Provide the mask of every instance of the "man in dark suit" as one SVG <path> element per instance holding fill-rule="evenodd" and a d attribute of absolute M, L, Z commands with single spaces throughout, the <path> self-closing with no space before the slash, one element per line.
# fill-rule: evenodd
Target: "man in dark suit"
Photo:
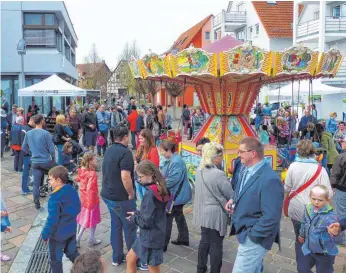
<path fill-rule="evenodd" d="M 2 108 L 6 113 L 7 114 L 8 113 L 9 105 L 9 104 L 6 98 L 4 96 L 2 99 Z"/>
<path fill-rule="evenodd" d="M 261 272 L 263 258 L 270 249 L 275 241 L 279 243 L 280 222 L 281 218 L 284 195 L 284 189 L 279 177 L 266 162 L 264 158 L 264 149 L 262 144 L 257 138 L 251 137 L 245 137 L 240 143 L 238 154 L 244 167 L 242 169 L 235 182 L 236 187 L 234 193 L 234 197 L 225 206 L 226 210 L 233 214 L 232 221 L 231 235 L 235 234 L 239 242 L 239 245 L 236 260 L 233 269 L 233 273 L 253 272 L 254 273 Z"/>

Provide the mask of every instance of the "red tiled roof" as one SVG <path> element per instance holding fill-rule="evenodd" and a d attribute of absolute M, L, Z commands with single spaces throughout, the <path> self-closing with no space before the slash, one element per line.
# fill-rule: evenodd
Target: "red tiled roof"
<path fill-rule="evenodd" d="M 173 49 L 177 49 L 179 51 L 189 47 L 195 37 L 198 33 L 198 32 L 202 30 L 203 27 L 209 20 L 213 15 L 211 14 L 201 21 L 180 35 L 178 39 L 176 41 L 172 46 L 169 51 L 169 52 L 173 50 Z"/>
<path fill-rule="evenodd" d="M 81 64 L 77 64 L 77 70 L 80 74 L 82 76 L 87 77 L 91 77 L 94 75 L 89 75 L 90 72 L 93 72 L 94 74 L 104 65 L 108 71 L 109 70 L 111 72 L 106 63 L 104 62 L 101 62 L 97 63 L 93 63 Z M 94 68 L 92 67 L 95 66 Z"/>
<path fill-rule="evenodd" d="M 267 1 L 252 1 L 254 7 L 267 33 L 270 38 L 293 38 L 293 30 L 292 26 L 293 20 L 293 1 L 276 1 L 276 4 L 268 4 Z M 299 5 L 299 15 L 303 9 L 303 5 Z"/>

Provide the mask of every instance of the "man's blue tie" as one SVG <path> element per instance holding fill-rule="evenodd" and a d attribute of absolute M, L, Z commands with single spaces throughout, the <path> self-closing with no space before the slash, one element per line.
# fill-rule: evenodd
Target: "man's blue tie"
<path fill-rule="evenodd" d="M 246 168 L 244 168 L 242 177 L 241 178 L 241 182 L 239 186 L 239 190 L 238 195 L 239 196 L 242 190 L 245 185 L 246 178 L 249 172 Z"/>

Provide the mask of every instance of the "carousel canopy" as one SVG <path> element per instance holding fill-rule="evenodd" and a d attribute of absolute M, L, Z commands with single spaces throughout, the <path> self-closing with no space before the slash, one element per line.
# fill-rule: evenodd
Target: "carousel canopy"
<path fill-rule="evenodd" d="M 243 42 L 238 40 L 237 40 L 231 36 L 228 35 L 216 41 L 205 46 L 206 47 L 202 48 L 208 52 L 213 53 L 219 52 L 226 51 L 235 47 L 243 44 Z"/>
<path fill-rule="evenodd" d="M 67 96 L 86 96 L 86 91 L 83 89 L 68 83 L 55 74 L 46 79 L 38 83 L 25 88 L 19 89 L 18 96 L 45 96 L 43 97 L 52 96 L 60 96 L 58 97 Z"/>
<path fill-rule="evenodd" d="M 312 85 L 310 86 L 309 82 L 311 81 L 307 80 L 303 80 L 299 82 L 295 81 L 293 84 L 293 96 L 297 96 L 298 94 L 298 88 L 300 94 L 309 94 L 309 93 L 313 95 L 323 95 L 341 93 L 346 93 L 346 88 L 334 87 L 324 84 L 323 84 L 321 79 L 317 79 L 312 81 Z M 284 86 L 279 89 L 268 91 L 268 96 L 278 96 L 280 91 L 280 96 L 292 96 L 292 83 Z M 300 87 L 299 89 L 299 85 L 300 83 Z"/>

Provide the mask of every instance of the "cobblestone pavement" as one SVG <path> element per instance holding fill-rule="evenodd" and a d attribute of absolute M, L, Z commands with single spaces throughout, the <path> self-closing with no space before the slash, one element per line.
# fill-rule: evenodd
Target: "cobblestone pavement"
<path fill-rule="evenodd" d="M 1 167 L 1 190 L 9 211 L 10 218 L 13 226 L 13 232 L 3 235 L 1 244 L 3 251 L 14 259 L 32 224 L 37 214 L 32 203 L 32 196 L 21 197 L 20 175 L 13 173 L 12 168 L 13 157 L 6 154 Z M 189 228 L 190 236 L 190 247 L 169 245 L 167 253 L 164 256 L 164 263 L 161 268 L 162 272 L 182 272 L 187 273 L 196 271 L 197 254 L 200 237 L 200 231 L 192 226 L 192 205 L 186 207 L 185 212 Z M 294 238 L 293 227 L 289 219 L 283 217 L 281 224 L 281 238 L 282 246 L 280 252 L 275 244 L 272 249 L 265 258 L 264 265 L 264 272 L 267 273 L 273 272 L 277 273 L 292 272 L 296 272 L 296 266 L 294 250 Z M 101 250 L 107 267 L 107 272 L 125 272 L 125 266 L 124 264 L 114 268 L 111 263 L 112 250 L 110 244 L 110 218 L 108 210 L 101 199 L 101 208 L 102 220 L 96 230 L 97 238 L 102 240 L 101 244 L 92 248 Z M 237 243 L 235 237 L 226 237 L 224 241 L 223 264 L 221 272 L 230 273 L 236 256 Z M 340 248 L 340 253 L 336 259 L 335 268 L 335 272 L 339 273 L 346 272 L 343 268 L 346 264 L 346 248 Z M 82 253 L 88 250 L 87 239 L 89 234 L 87 230 L 83 237 L 80 252 Z M 11 265 L 11 261 L 6 263 L 1 262 L 1 272 L 8 272 Z M 172 234 L 173 240 L 177 233 L 176 227 L 174 224 Z M 101 182 L 101 174 L 98 181 Z"/>

